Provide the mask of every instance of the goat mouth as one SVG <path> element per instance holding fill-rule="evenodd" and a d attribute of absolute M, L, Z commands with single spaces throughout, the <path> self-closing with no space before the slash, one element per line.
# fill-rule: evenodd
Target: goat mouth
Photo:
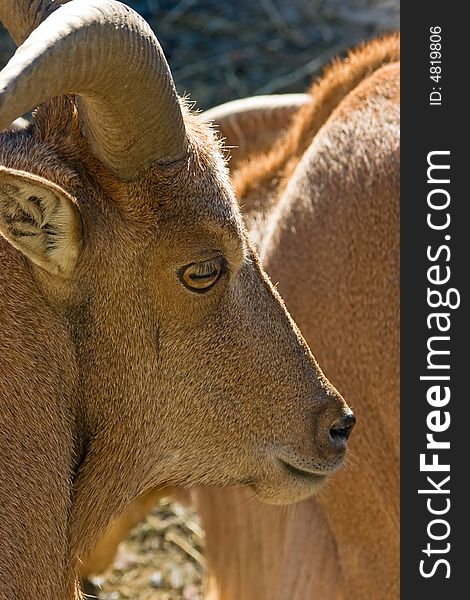
<path fill-rule="evenodd" d="M 289 473 L 292 476 L 306 480 L 313 483 L 318 483 L 324 481 L 328 475 L 323 473 L 307 471 L 291 464 L 287 462 L 282 459 L 278 458 L 278 460 L 283 469 Z"/>

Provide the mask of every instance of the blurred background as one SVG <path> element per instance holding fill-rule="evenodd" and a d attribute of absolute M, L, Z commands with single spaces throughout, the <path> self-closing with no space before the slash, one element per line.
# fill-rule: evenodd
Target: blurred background
<path fill-rule="evenodd" d="M 399 0 L 139 0 L 127 2 L 151 24 L 164 50 L 180 94 L 189 93 L 200 109 L 206 109 L 223 102 L 248 95 L 293 92 L 302 92 L 329 59 L 361 41 L 390 30 L 397 29 L 399 25 Z M 0 31 L 0 62 L 2 67 L 14 51 L 14 46 L 5 33 Z"/>
<path fill-rule="evenodd" d="M 399 0 L 140 0 L 127 2 L 151 24 L 164 50 L 180 94 L 189 94 L 197 108 L 204 110 L 223 102 L 250 95 L 304 91 L 333 56 L 340 55 L 357 43 L 399 28 Z M 90 596 L 104 600 L 201 600 L 204 574 L 204 536 L 194 511 L 170 500 L 164 500 L 121 546 L 113 567 L 105 573 L 91 578 Z M 16 48 L 0 26 L 0 67 L 10 58 Z"/>

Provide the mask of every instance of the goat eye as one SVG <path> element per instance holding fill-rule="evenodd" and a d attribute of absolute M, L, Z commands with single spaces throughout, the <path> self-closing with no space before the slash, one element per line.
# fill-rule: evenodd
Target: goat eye
<path fill-rule="evenodd" d="M 177 273 L 183 285 L 192 291 L 200 293 L 206 292 L 214 286 L 220 278 L 227 270 L 225 261 L 222 256 L 211 260 L 186 265 Z"/>

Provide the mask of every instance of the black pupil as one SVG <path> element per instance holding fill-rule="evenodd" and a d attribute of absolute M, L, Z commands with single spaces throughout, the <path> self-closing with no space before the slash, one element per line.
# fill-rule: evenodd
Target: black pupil
<path fill-rule="evenodd" d="M 210 279 L 216 276 L 217 276 L 217 271 L 215 270 L 210 273 L 199 274 L 195 273 L 194 273 L 190 275 L 190 279 L 198 281 L 199 280 Z"/>

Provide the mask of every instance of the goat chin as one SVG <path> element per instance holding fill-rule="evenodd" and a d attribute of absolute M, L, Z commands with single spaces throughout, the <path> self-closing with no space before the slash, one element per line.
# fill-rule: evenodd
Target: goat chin
<path fill-rule="evenodd" d="M 256 498 L 267 504 L 274 505 L 289 505 L 307 499 L 321 490 L 328 480 L 328 476 L 315 475 L 307 479 L 297 476 L 294 482 L 290 481 L 287 490 L 284 482 L 279 481 L 285 486 L 259 485 L 260 486 L 253 485 L 252 488 L 255 492 Z"/>

